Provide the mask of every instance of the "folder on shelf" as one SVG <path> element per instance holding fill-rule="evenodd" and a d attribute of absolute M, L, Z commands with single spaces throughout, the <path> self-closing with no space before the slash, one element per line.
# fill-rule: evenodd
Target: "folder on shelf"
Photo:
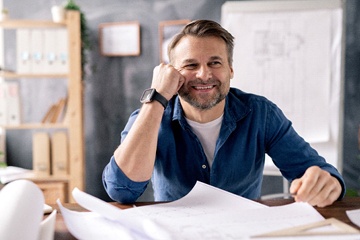
<path fill-rule="evenodd" d="M 33 132 L 32 146 L 33 146 L 32 150 L 33 162 L 33 169 L 36 175 L 45 176 L 51 175 L 50 174 L 50 138 L 47 132 L 35 132 L 34 134 Z"/>
<path fill-rule="evenodd" d="M 31 73 L 31 67 L 32 69 L 31 62 L 31 50 L 30 52 L 31 46 L 31 30 L 29 29 L 17 29 L 16 34 L 16 38 L 17 58 L 16 56 L 17 62 L 17 72 L 21 74 L 22 73 Z"/>
<path fill-rule="evenodd" d="M 65 74 L 69 72 L 69 59 L 68 50 L 69 52 L 68 43 L 68 33 L 66 29 L 56 29 L 55 33 L 56 37 L 56 46 L 55 50 L 56 56 L 55 67 L 55 73 L 61 74 Z"/>
<path fill-rule="evenodd" d="M 51 167 L 52 165 L 52 175 L 57 176 L 66 176 L 68 173 L 68 142 L 67 135 L 65 131 L 57 131 L 52 134 L 51 143 L 51 158 L 52 162 Z"/>
<path fill-rule="evenodd" d="M 5 84 L 8 86 L 6 88 L 7 92 L 6 90 L 7 116 L 7 124 L 12 125 L 16 125 L 20 124 L 20 97 L 19 84 L 16 82 L 9 82 Z"/>
<path fill-rule="evenodd" d="M 7 86 L 6 83 L 0 83 L 0 126 L 2 125 L 6 125 L 7 123 L 7 104 L 6 95 L 7 89 L 6 91 Z"/>
<path fill-rule="evenodd" d="M 43 30 L 36 29 L 32 29 L 31 32 L 31 52 L 32 70 L 31 68 L 32 73 L 37 74 L 42 73 L 46 73 L 46 67 L 45 69 L 46 63 L 45 65 L 46 61 L 44 55 L 44 37 Z"/>
<path fill-rule="evenodd" d="M 57 37 L 56 33 L 57 29 L 48 29 L 44 30 L 44 54 L 45 62 L 44 69 L 44 73 L 57 73 L 57 69 L 56 62 L 58 61 L 56 53 L 56 47 L 57 49 L 56 42 L 56 37 Z"/>

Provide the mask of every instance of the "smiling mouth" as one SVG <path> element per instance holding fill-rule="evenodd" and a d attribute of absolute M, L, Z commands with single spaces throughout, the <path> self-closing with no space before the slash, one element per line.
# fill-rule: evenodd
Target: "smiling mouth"
<path fill-rule="evenodd" d="M 193 88 L 197 90 L 208 90 L 214 88 L 214 85 L 210 85 L 212 86 L 194 86 Z"/>

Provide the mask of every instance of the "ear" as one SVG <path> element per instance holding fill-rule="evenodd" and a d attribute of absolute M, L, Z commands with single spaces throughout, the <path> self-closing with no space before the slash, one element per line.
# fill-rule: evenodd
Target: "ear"
<path fill-rule="evenodd" d="M 234 71 L 232 66 L 230 66 L 230 79 L 233 79 L 234 75 Z"/>

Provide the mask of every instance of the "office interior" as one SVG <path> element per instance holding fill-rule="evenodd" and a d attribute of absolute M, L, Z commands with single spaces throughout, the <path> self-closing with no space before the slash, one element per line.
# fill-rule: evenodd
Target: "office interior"
<path fill-rule="evenodd" d="M 86 53 L 86 62 L 83 80 L 85 163 L 85 191 L 106 201 L 110 201 L 102 185 L 102 172 L 120 141 L 120 134 L 133 110 L 141 106 L 139 99 L 143 90 L 150 87 L 153 68 L 160 63 L 159 48 L 159 22 L 164 21 L 187 19 L 192 20 L 205 18 L 221 22 L 221 7 L 227 1 L 223 0 L 110 0 L 103 1 L 95 0 L 76 0 L 84 15 L 89 29 L 88 33 L 91 47 Z M 360 152 L 358 140 L 358 131 L 360 123 L 360 26 L 360 1 L 354 0 L 345 0 L 344 5 L 344 35 L 343 96 L 343 122 L 341 127 L 342 143 L 341 155 L 342 163 L 342 173 L 345 179 L 348 189 L 353 189 L 360 193 Z M 140 25 L 140 54 L 136 56 L 105 56 L 100 52 L 99 26 L 104 23 L 128 22 L 137 21 Z M 55 4 L 63 4 L 61 0 L 33 0 L 29 2 L 22 0 L 2 0 L 3 7 L 8 9 L 10 19 L 51 19 L 51 7 Z M 32 168 L 31 157 L 31 131 L 11 130 L 7 132 L 7 164 L 28 168 Z M 264 176 L 263 194 L 282 192 L 283 181 L 281 177 L 271 176 Z M 39 97 L 50 97 L 64 91 L 64 87 L 48 86 L 39 84 L 35 87 L 45 90 L 41 92 Z M 14 51 L 4 53 L 4 58 L 8 60 L 14 59 Z M 146 201 L 151 200 L 151 189 L 139 200 Z"/>

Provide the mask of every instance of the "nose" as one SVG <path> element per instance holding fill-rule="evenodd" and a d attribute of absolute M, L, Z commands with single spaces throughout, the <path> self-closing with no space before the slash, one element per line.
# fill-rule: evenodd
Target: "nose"
<path fill-rule="evenodd" d="M 206 80 L 211 79 L 212 75 L 211 69 L 206 65 L 204 66 L 199 67 L 197 72 L 196 75 L 197 78 L 202 80 Z"/>

